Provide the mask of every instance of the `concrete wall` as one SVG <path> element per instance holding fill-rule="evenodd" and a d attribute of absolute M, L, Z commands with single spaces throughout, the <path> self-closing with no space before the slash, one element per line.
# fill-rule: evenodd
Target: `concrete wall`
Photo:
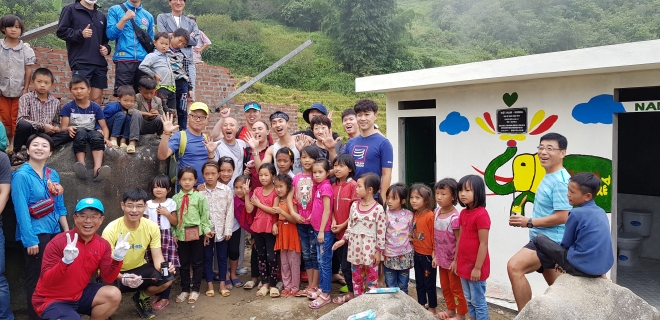
<path fill-rule="evenodd" d="M 436 125 L 445 125 L 443 132 L 436 127 L 436 180 L 445 177 L 452 177 L 458 179 L 467 174 L 479 174 L 476 169 L 483 171 L 492 160 L 507 150 L 507 141 L 516 137 L 517 154 L 527 153 L 535 154 L 541 136 L 548 132 L 560 132 L 569 140 L 567 154 L 579 154 L 589 156 L 580 164 L 586 164 L 597 156 L 606 163 L 612 156 L 612 124 L 598 123 L 598 117 L 607 119 L 607 113 L 622 107 L 628 112 L 635 112 L 634 103 L 615 104 L 611 97 L 589 100 L 600 95 L 612 95 L 615 88 L 659 85 L 657 70 L 631 72 L 581 76 L 576 76 L 431 89 L 391 92 L 387 94 L 387 127 L 401 129 L 387 131 L 388 137 L 393 143 L 396 164 L 393 170 L 393 181 L 405 181 L 404 162 L 403 128 L 399 125 L 402 117 L 436 117 Z M 527 229 L 507 226 L 513 197 L 521 195 L 522 187 L 513 194 L 487 196 L 487 206 L 492 222 L 489 245 L 491 264 L 491 273 L 488 283 L 488 296 L 513 299 L 506 269 L 507 260 L 529 241 Z M 485 120 L 489 113 L 496 127 L 496 109 L 509 109 L 505 101 L 511 103 L 514 99 L 504 97 L 505 93 L 513 96 L 514 91 L 518 97 L 511 108 L 528 108 L 528 134 L 515 137 L 509 137 L 493 132 Z M 398 101 L 421 100 L 436 99 L 436 109 L 398 110 Z M 510 161 L 497 170 L 496 175 L 503 177 L 514 177 L 514 181 L 529 179 L 537 182 L 538 177 L 527 176 L 521 171 L 515 175 Z M 601 178 L 609 188 L 601 190 L 603 200 L 611 199 L 611 164 L 602 166 Z M 535 295 L 541 294 L 547 286 L 540 274 L 528 276 Z M 555 115 L 557 121 L 544 130 L 540 128 L 550 123 Z M 525 208 L 530 214 L 534 204 L 528 203 Z M 461 125 L 460 120 L 469 123 L 469 128 Z M 451 117 L 446 119 L 451 112 L 459 112 Z M 542 131 L 532 136 L 535 130 Z"/>

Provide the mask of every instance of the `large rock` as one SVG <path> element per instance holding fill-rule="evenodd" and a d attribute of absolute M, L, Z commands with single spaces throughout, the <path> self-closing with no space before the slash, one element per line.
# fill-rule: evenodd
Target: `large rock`
<path fill-rule="evenodd" d="M 436 319 L 422 306 L 415 300 L 401 291 L 393 294 L 365 294 L 344 304 L 319 318 L 319 320 L 345 320 L 352 315 L 361 312 L 371 309 L 375 311 L 377 320 L 423 320 L 425 319 L 432 320 Z"/>
<path fill-rule="evenodd" d="M 660 314 L 656 308 L 652 306 L 628 289 L 615 284 L 608 280 L 600 278 L 595 279 L 573 276 L 566 274 L 559 277 L 552 286 L 548 288 L 544 294 L 531 300 L 517 316 L 515 320 L 575 319 L 660 319 Z"/>

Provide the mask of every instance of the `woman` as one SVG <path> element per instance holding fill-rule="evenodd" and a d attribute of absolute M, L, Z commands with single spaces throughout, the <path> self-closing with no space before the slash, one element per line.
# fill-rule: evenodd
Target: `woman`
<path fill-rule="evenodd" d="M 246 136 L 247 142 L 250 148 L 245 151 L 250 153 L 244 160 L 246 162 L 244 174 L 252 176 L 251 183 L 253 188 L 262 187 L 258 175 L 258 169 L 261 165 L 267 149 L 270 145 L 268 138 L 269 134 L 269 127 L 264 121 L 256 121 L 252 127 L 252 132 L 249 132 Z"/>
<path fill-rule="evenodd" d="M 63 189 L 60 184 L 60 177 L 56 171 L 45 166 L 46 160 L 52 155 L 53 139 L 44 133 L 38 133 L 30 136 L 27 141 L 27 152 L 30 159 L 12 174 L 11 193 L 17 220 L 16 240 L 21 241 L 25 249 L 25 257 L 26 297 L 30 319 L 39 319 L 32 306 L 32 296 L 40 275 L 43 252 L 48 242 L 60 232 L 69 230 L 63 196 Z"/>

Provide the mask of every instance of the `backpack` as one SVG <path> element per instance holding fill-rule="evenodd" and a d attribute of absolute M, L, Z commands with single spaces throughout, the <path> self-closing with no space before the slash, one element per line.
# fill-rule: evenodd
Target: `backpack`
<path fill-rule="evenodd" d="M 175 188 L 175 193 L 178 192 L 178 163 L 177 158 L 175 154 L 170 157 L 169 170 L 168 175 L 170 178 L 172 184 Z M 187 146 L 187 134 L 185 130 L 180 130 L 180 143 L 179 147 L 177 151 L 179 159 L 183 157 Z M 203 133 L 204 139 L 209 137 Z"/>

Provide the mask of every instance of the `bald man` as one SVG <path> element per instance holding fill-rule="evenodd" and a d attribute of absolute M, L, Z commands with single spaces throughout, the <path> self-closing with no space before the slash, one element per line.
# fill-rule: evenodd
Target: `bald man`
<path fill-rule="evenodd" d="M 235 178 L 242 174 L 244 168 L 243 167 L 245 150 L 248 146 L 245 141 L 236 139 L 236 134 L 238 130 L 238 125 L 237 120 L 231 117 L 227 117 L 222 119 L 219 126 L 213 129 L 212 136 L 218 145 L 218 146 L 214 154 L 214 160 L 218 161 L 220 157 L 227 156 L 233 159 L 235 164 L 235 170 L 231 180 L 229 186 L 233 188 L 233 182 Z M 216 133 L 216 128 L 219 129 Z"/>

